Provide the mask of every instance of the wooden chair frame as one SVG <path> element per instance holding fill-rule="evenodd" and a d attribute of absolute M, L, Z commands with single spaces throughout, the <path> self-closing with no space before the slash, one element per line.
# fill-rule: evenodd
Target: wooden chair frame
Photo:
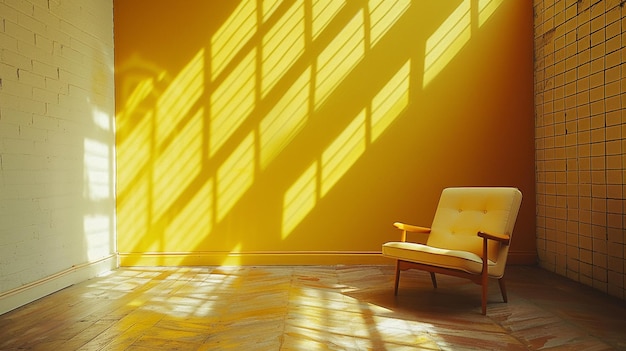
<path fill-rule="evenodd" d="M 476 234 L 483 239 L 482 271 L 480 275 L 474 274 L 459 270 L 435 266 L 427 265 L 409 261 L 397 260 L 395 279 L 394 293 L 397 297 L 399 287 L 400 273 L 402 270 L 417 269 L 430 272 L 433 287 L 437 289 L 436 273 L 443 274 L 468 279 L 477 284 L 482 286 L 482 293 L 481 300 L 482 314 L 486 316 L 487 304 L 488 282 L 489 277 L 488 270 L 488 261 L 484 258 L 488 256 L 488 240 L 493 240 L 498 242 L 502 245 L 509 245 L 510 239 L 509 235 L 480 232 Z M 401 241 L 406 242 L 408 232 L 426 234 L 430 233 L 430 228 L 422 227 L 397 222 L 393 225 L 402 230 L 402 234 Z M 504 278 L 503 276 L 497 279 L 504 302 L 508 302 Z"/>

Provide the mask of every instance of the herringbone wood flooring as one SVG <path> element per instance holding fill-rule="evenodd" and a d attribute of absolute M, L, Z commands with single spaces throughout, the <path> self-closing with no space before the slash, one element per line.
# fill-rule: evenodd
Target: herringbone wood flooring
<path fill-rule="evenodd" d="M 122 268 L 108 275 L 79 284 L 0 316 L 0 350 L 211 350 L 215 349 L 252 350 L 599 350 L 626 349 L 626 307 L 623 301 L 614 299 L 594 290 L 534 267 L 511 266 L 507 270 L 509 302 L 503 304 L 496 282 L 491 285 L 487 317 L 480 314 L 480 287 L 468 281 L 451 277 L 438 276 L 439 288 L 432 288 L 428 274 L 416 271 L 403 272 L 398 297 L 393 296 L 394 266 L 272 266 L 259 267 Z"/>

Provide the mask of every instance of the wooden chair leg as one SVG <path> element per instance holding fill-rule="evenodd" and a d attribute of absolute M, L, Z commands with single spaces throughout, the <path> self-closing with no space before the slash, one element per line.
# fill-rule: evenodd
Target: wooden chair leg
<path fill-rule="evenodd" d="M 434 288 L 436 289 L 437 287 L 437 283 L 436 279 L 435 274 L 434 272 L 430 272 L 431 280 Z"/>
<path fill-rule="evenodd" d="M 503 277 L 499 279 L 498 280 L 500 289 L 503 299 L 504 303 L 508 302 L 504 278 Z"/>
<path fill-rule="evenodd" d="M 400 261 L 398 260 L 396 264 L 395 284 L 394 289 L 394 295 L 397 296 L 398 292 L 399 283 L 400 275 Z"/>
<path fill-rule="evenodd" d="M 482 307 L 482 314 L 486 316 L 488 288 L 488 282 L 483 278 L 483 280 L 481 284 L 482 286 L 482 299 L 481 297 L 482 303 L 481 301 Z"/>
<path fill-rule="evenodd" d="M 488 277 L 487 248 L 487 239 L 483 239 L 483 260 L 481 277 L 482 293 L 482 315 L 486 315 L 488 284 Z"/>

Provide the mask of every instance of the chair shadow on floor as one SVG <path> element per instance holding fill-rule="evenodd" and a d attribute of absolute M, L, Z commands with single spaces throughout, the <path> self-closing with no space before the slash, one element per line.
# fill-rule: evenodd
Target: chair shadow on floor
<path fill-rule="evenodd" d="M 363 303 L 375 305 L 406 316 L 413 320 L 415 316 L 431 316 L 436 317 L 473 315 L 481 311 L 481 293 L 479 287 L 474 284 L 470 284 L 464 279 L 445 275 L 437 276 L 439 283 L 438 287 L 434 288 L 431 283 L 430 276 L 427 272 L 410 270 L 403 273 L 403 277 L 398 295 L 394 297 L 393 281 L 391 276 L 389 282 L 374 287 L 365 280 L 354 283 L 351 290 L 343 293 L 344 295 L 357 300 Z M 490 284 L 490 293 L 488 299 L 494 306 L 505 303 L 501 301 L 497 281 L 493 280 Z"/>
<path fill-rule="evenodd" d="M 481 309 L 481 293 L 475 284 L 468 284 L 465 279 L 448 276 L 438 276 L 438 288 L 433 287 L 428 272 L 412 270 L 404 272 L 398 296 L 394 296 L 392 267 L 383 269 L 384 279 L 362 279 L 351 283 L 351 289 L 344 291 L 346 297 L 356 299 L 367 312 L 379 318 L 392 318 L 411 324 L 427 325 L 429 332 L 441 338 L 444 343 L 456 344 L 459 339 L 503 338 L 510 337 L 523 343 L 524 349 L 535 350 L 551 347 L 569 349 L 626 350 L 626 302 L 589 287 L 534 266 L 508 266 L 507 280 L 510 300 L 504 303 L 499 294 L 497 280 L 490 281 L 488 301 L 490 307 L 486 316 L 479 313 Z"/>

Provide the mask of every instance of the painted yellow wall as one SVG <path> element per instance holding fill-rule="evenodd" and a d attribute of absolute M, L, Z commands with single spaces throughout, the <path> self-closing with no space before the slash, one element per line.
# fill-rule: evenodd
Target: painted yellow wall
<path fill-rule="evenodd" d="M 512 261 L 534 262 L 535 234 L 532 5 L 525 1 L 479 0 L 437 1 L 384 0 L 373 1 L 218 1 L 188 0 L 184 7 L 165 0 L 115 1 L 118 247 L 122 265 L 346 263 L 389 262 L 380 257 L 381 244 L 400 236 L 390 224 L 399 220 L 428 226 L 441 190 L 447 186 L 502 185 L 519 187 L 525 195 L 511 250 Z"/>

